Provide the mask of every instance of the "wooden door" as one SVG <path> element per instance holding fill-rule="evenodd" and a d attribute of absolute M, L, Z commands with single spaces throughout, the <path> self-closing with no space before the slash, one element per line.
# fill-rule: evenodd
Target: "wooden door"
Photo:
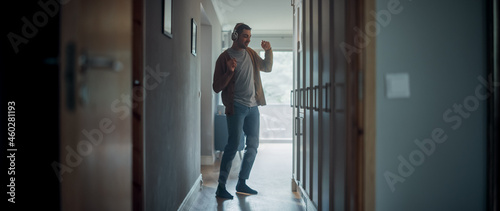
<path fill-rule="evenodd" d="M 62 210 L 132 210 L 132 184 L 131 97 L 131 90 L 132 6 L 132 1 L 104 0 L 71 0 L 64 3 L 61 7 L 61 81 L 60 85 L 61 129 L 60 156 L 61 206 Z"/>

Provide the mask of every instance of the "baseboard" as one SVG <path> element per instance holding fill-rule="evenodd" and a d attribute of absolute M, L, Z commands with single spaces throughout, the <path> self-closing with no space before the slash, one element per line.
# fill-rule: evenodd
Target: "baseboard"
<path fill-rule="evenodd" d="M 201 165 L 213 165 L 215 162 L 215 157 L 213 154 L 212 156 L 202 155 L 201 158 Z"/>
<path fill-rule="evenodd" d="M 191 207 L 195 201 L 197 199 L 203 184 L 202 176 L 200 173 L 200 175 L 191 188 L 189 192 L 181 204 L 178 209 L 178 211 L 186 211 L 190 210 Z"/>
<path fill-rule="evenodd" d="M 301 202 L 307 211 L 317 211 L 317 209 L 316 205 L 315 205 L 307 194 L 307 193 L 300 184 L 300 182 L 297 182 L 294 178 L 293 180 L 295 184 L 295 185 L 299 192 L 301 197 Z"/>
<path fill-rule="evenodd" d="M 291 179 L 291 188 L 292 192 L 297 192 L 298 190 L 298 185 L 293 176 Z"/>

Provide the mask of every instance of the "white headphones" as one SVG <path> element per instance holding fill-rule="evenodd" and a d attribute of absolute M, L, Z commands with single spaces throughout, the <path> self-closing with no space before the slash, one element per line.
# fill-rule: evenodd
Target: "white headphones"
<path fill-rule="evenodd" d="M 244 24 L 242 23 L 238 23 L 234 28 L 233 32 L 231 36 L 231 38 L 234 42 L 235 41 L 238 39 L 239 35 L 237 31 L 238 27 Z"/>

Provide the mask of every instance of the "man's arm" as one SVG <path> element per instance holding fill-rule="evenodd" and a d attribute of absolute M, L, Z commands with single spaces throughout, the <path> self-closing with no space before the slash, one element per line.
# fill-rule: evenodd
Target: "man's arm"
<path fill-rule="evenodd" d="M 236 66 L 236 62 L 235 59 L 230 60 L 226 61 L 225 57 L 222 55 L 217 59 L 214 73 L 213 84 L 213 90 L 217 93 L 223 90 L 230 82 L 234 74 L 234 70 Z"/>
<path fill-rule="evenodd" d="M 261 46 L 265 51 L 265 55 L 264 59 L 261 64 L 262 68 L 261 67 L 261 71 L 267 72 L 271 72 L 272 71 L 273 61 L 273 54 L 270 42 L 262 40 L 264 41 L 261 42 Z"/>

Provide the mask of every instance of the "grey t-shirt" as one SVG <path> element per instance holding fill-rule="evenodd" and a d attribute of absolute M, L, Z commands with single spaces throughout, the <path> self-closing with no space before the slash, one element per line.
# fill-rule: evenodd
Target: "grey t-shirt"
<path fill-rule="evenodd" d="M 253 70 L 252 62 L 250 56 L 247 51 L 243 49 L 241 50 L 235 50 L 229 47 L 228 52 L 231 57 L 236 59 L 237 63 L 237 67 L 235 69 L 235 81 L 234 100 L 239 103 L 249 107 L 258 106 L 255 98 L 255 88 Z"/>

